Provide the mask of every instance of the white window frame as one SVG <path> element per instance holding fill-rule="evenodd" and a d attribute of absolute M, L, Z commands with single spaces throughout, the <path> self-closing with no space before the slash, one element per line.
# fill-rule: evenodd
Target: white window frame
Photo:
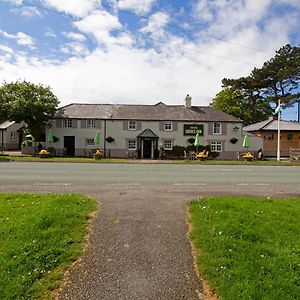
<path fill-rule="evenodd" d="M 86 122 L 86 128 L 96 128 L 96 120 L 94 119 L 87 119 Z"/>
<path fill-rule="evenodd" d="M 128 123 L 128 130 L 137 130 L 137 122 L 134 120 L 129 120 Z"/>
<path fill-rule="evenodd" d="M 172 140 L 164 140 L 164 145 L 163 143 L 164 147 L 164 150 L 172 150 L 173 148 L 173 144 Z"/>
<path fill-rule="evenodd" d="M 213 134 L 216 135 L 221 135 L 222 131 L 222 124 L 219 122 L 214 122 L 213 125 Z"/>
<path fill-rule="evenodd" d="M 137 149 L 136 145 L 137 146 L 136 140 L 128 140 L 128 150 L 136 150 Z"/>
<path fill-rule="evenodd" d="M 164 131 L 172 131 L 173 130 L 173 126 L 172 121 L 165 121 L 164 124 Z"/>
<path fill-rule="evenodd" d="M 218 153 L 222 152 L 223 145 L 221 141 L 212 141 L 210 144 L 211 151 L 214 152 L 218 152 Z"/>
<path fill-rule="evenodd" d="M 90 147 L 91 147 L 95 146 L 94 141 L 94 139 L 92 138 L 86 138 L 85 141 L 85 146 Z"/>
<path fill-rule="evenodd" d="M 63 119 L 63 127 L 66 128 L 72 128 L 72 119 Z"/>

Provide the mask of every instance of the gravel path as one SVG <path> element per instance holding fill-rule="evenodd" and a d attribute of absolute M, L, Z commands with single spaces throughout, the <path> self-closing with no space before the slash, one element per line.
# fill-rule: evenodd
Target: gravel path
<path fill-rule="evenodd" d="M 185 201 L 192 199 L 188 196 L 161 189 L 129 187 L 118 187 L 114 186 L 105 188 L 102 193 L 90 196 L 100 201 L 100 208 L 95 220 L 88 249 L 80 263 L 74 267 L 60 295 L 59 299 L 175 299 L 202 299 L 202 285 L 194 270 L 190 244 L 187 238 L 186 209 Z"/>

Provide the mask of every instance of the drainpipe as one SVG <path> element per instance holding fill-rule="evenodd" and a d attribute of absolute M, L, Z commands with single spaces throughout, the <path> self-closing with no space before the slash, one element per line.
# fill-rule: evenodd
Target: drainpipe
<path fill-rule="evenodd" d="M 104 119 L 104 156 L 106 159 L 106 119 Z"/>
<path fill-rule="evenodd" d="M 2 130 L 1 129 L 2 133 L 2 149 L 4 146 L 4 131 Z"/>
<path fill-rule="evenodd" d="M 300 122 L 300 99 L 298 102 L 298 122 Z"/>

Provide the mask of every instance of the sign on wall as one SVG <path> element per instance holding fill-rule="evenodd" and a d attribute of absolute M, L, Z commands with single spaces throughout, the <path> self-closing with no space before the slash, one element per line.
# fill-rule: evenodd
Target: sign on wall
<path fill-rule="evenodd" d="M 201 136 L 203 136 L 203 125 L 186 124 L 184 124 L 184 136 L 194 136 L 198 133 Z"/>

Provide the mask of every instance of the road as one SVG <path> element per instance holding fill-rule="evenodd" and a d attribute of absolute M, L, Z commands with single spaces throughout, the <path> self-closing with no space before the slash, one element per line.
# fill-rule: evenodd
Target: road
<path fill-rule="evenodd" d="M 77 192 L 89 195 L 99 202 L 99 210 L 93 223 L 90 243 L 81 262 L 71 270 L 69 278 L 61 292 L 60 299 L 197 299 L 203 299 L 202 283 L 194 270 L 190 244 L 187 238 L 188 227 L 187 223 L 186 202 L 204 195 L 217 194 L 229 194 L 283 197 L 284 196 L 300 196 L 300 167 L 242 166 L 232 166 L 153 164 L 100 164 L 68 163 L 39 163 L 11 162 L 9 163 L 0 163 L 0 192 Z"/>
<path fill-rule="evenodd" d="M 300 168 L 296 166 L 231 166 L 164 164 L 95 164 L 73 163 L 38 163 L 14 162 L 14 163 L 0 163 L 0 191 L 42 191 L 46 192 L 55 191 L 100 192 L 105 187 L 126 187 L 130 186 L 143 187 L 151 186 L 155 189 L 163 189 L 185 191 L 193 190 L 200 193 L 223 193 L 269 195 L 275 196 L 286 195 L 297 195 L 300 191 Z"/>

